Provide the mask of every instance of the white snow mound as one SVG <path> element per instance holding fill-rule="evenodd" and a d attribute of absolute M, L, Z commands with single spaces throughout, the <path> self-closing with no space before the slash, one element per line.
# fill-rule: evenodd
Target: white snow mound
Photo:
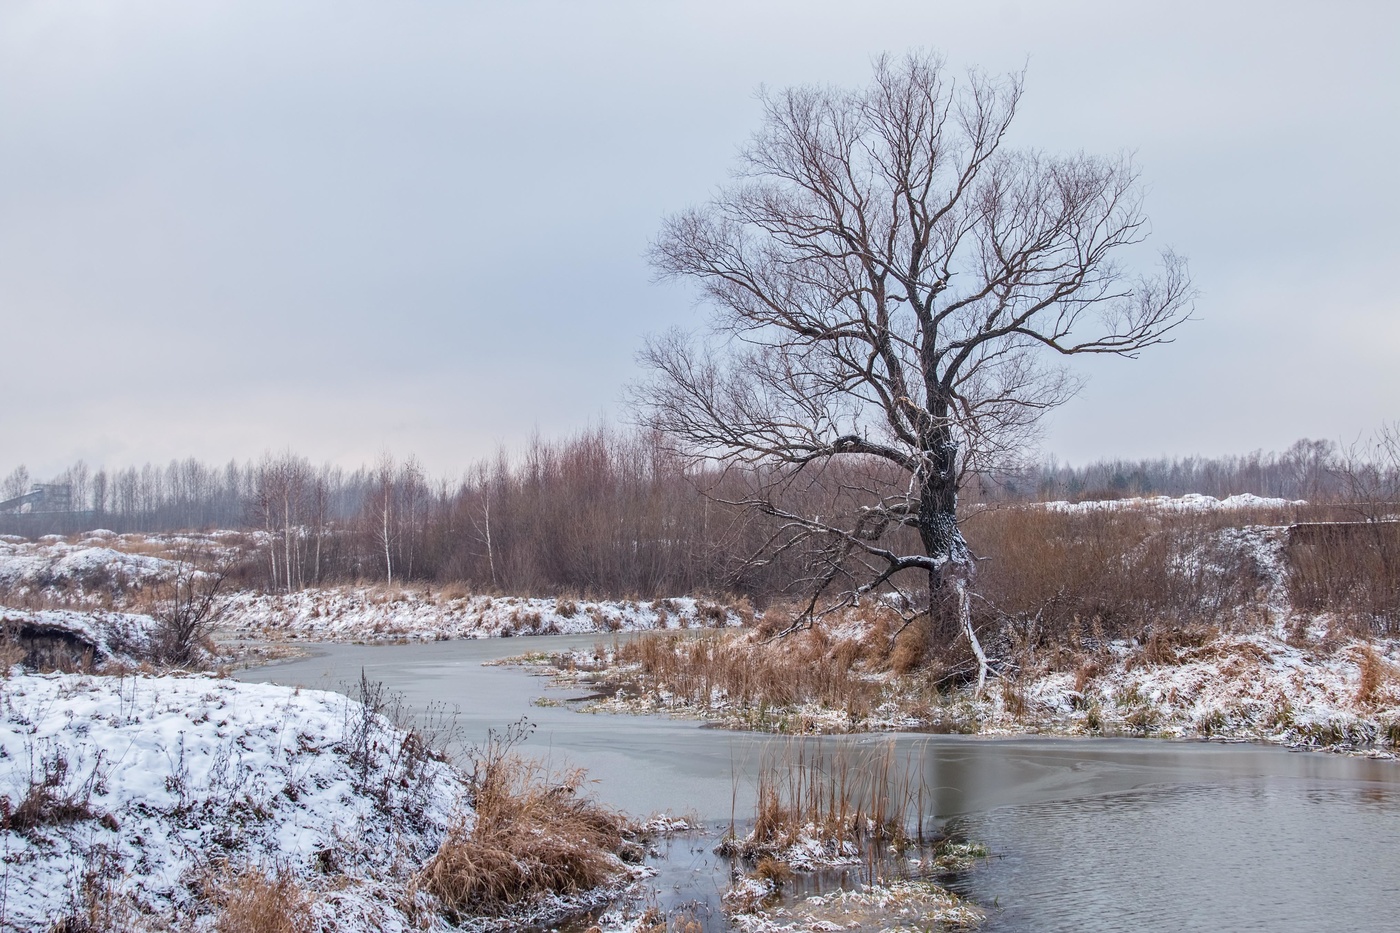
<path fill-rule="evenodd" d="M 1071 513 L 1082 512 L 1129 510 L 1153 510 L 1177 512 L 1235 511 L 1249 509 L 1281 508 L 1305 505 L 1307 501 L 1262 497 L 1252 494 L 1238 494 L 1222 499 L 1200 494 L 1188 494 L 1175 498 L 1162 495 L 1108 500 L 1097 500 L 1074 503 L 1062 500 L 1040 503 L 1040 507 L 1051 511 Z"/>
<path fill-rule="evenodd" d="M 105 903 L 128 904 L 135 915 L 186 919 L 198 911 L 199 873 L 229 863 L 282 868 L 315 878 L 314 866 L 332 865 L 351 883 L 317 907 L 373 918 L 376 929 L 405 928 L 395 903 L 406 871 L 423 863 L 436 850 L 454 815 L 465 813 L 461 780 L 449 766 L 423 754 L 407 735 L 342 695 L 194 676 L 112 677 L 65 675 L 16 675 L 0 683 L 0 807 L 9 818 L 2 832 L 6 869 L 0 876 L 6 928 L 42 929 L 81 910 L 96 877 Z"/>

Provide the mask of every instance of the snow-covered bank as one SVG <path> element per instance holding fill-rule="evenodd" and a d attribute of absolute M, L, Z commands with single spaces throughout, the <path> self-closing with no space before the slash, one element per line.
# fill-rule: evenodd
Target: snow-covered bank
<path fill-rule="evenodd" d="M 110 532 L 96 531 L 75 542 L 51 536 L 33 542 L 10 536 L 0 539 L 0 585 L 38 587 L 57 585 L 81 585 L 86 582 L 133 584 L 163 574 L 171 561 L 148 553 L 133 553 L 136 541 L 125 541 Z"/>
<path fill-rule="evenodd" d="M 336 694 L 194 676 L 14 675 L 0 681 L 0 930 L 71 929 L 147 930 L 227 928 L 228 913 L 248 901 L 279 902 L 279 912 L 297 914 L 288 928 L 335 933 L 368 930 L 441 930 L 450 928 L 423 872 L 456 840 L 468 839 L 479 818 L 470 805 L 469 781 L 428 747 L 418 734 L 397 728 L 371 706 Z M 517 904 L 520 913 L 550 921 L 599 899 L 593 890 Z M 616 856 L 601 850 L 591 857 L 607 860 L 624 880 L 628 874 Z M 531 793 L 560 795 L 546 786 Z"/>
<path fill-rule="evenodd" d="M 775 893 L 770 886 L 751 880 L 736 884 L 727 898 L 731 926 L 742 933 L 835 933 L 839 931 L 904 931 L 974 929 L 986 919 L 986 912 L 931 881 L 901 880 L 865 885 L 856 890 L 841 889 L 807 896 L 792 903 L 765 907 L 763 903 Z"/>
<path fill-rule="evenodd" d="M 579 634 L 645 630 L 735 626 L 753 621 L 749 611 L 697 598 L 617 601 L 448 594 L 437 590 L 407 588 L 341 587 L 305 590 L 281 596 L 242 591 L 228 598 L 228 612 L 222 623 L 222 636 L 244 639 L 377 642 L 420 641 L 547 634 Z"/>
<path fill-rule="evenodd" d="M 860 625 L 837 623 L 769 642 L 753 633 L 715 633 L 648 646 L 571 652 L 552 661 L 561 679 L 587 682 L 606 696 L 587 707 L 596 712 L 662 713 L 703 718 L 732 728 L 797 733 L 835 733 L 895 730 L 997 734 L 1135 735 L 1180 738 L 1243 739 L 1389 755 L 1400 749 L 1400 642 L 1330 638 L 1315 630 L 1312 642 L 1294 644 L 1267 633 L 1240 635 L 1203 630 L 1146 644 L 1118 641 L 1082 653 L 1070 669 L 1042 666 L 1030 657 L 1019 670 L 1009 665 L 980 698 L 968 687 L 951 689 L 926 670 L 896 675 L 885 662 L 861 660 L 867 647 Z M 798 676 L 811 676 L 813 685 L 841 677 L 838 702 L 816 695 Z"/>
<path fill-rule="evenodd" d="M 0 589 L 9 593 L 11 601 L 21 599 L 30 601 L 59 600 L 76 607 L 123 605 L 123 599 L 158 581 L 170 578 L 183 563 L 187 563 L 197 555 L 204 559 L 228 558 L 255 544 L 257 536 L 231 531 L 190 534 L 119 534 L 99 529 L 69 540 L 52 534 L 33 541 L 12 536 L 0 536 Z"/>
<path fill-rule="evenodd" d="M 137 666 L 151 658 L 159 624 L 151 615 L 98 610 L 83 612 L 68 610 L 25 611 L 0 606 L 0 627 L 5 645 L 18 647 L 25 657 L 21 658 L 30 668 L 86 667 L 88 663 L 99 666 L 114 665 Z"/>
<path fill-rule="evenodd" d="M 283 869 L 310 885 L 331 865 L 341 890 L 316 901 L 315 910 L 331 929 L 406 929 L 409 925 L 399 903 L 406 875 L 429 857 L 464 810 L 463 783 L 449 766 L 414 748 L 407 737 L 366 708 L 335 694 L 199 677 L 50 675 L 14 675 L 0 685 L 4 703 L 0 727 L 0 806 L 6 815 L 2 925 L 15 929 L 45 928 L 62 918 L 104 910 L 135 923 L 205 913 L 202 887 L 226 864 Z"/>

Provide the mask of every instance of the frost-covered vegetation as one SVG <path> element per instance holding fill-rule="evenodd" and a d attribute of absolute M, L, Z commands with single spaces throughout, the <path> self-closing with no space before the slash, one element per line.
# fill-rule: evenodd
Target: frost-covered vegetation
<path fill-rule="evenodd" d="M 289 595 L 242 593 L 230 599 L 224 632 L 234 637 L 320 641 L 394 641 L 618 632 L 736 626 L 753 621 L 753 612 L 743 603 L 728 605 L 713 600 L 682 597 L 653 600 L 598 600 L 564 597 L 532 598 L 464 594 L 459 591 L 416 588 L 349 587 L 323 590 L 309 590 Z"/>

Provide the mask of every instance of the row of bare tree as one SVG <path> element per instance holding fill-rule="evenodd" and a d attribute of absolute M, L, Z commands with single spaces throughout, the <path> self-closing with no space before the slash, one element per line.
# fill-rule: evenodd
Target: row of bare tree
<path fill-rule="evenodd" d="M 762 598 L 800 586 L 823 562 L 803 547 L 784 548 L 782 524 L 764 524 L 727 503 L 746 500 L 765 483 L 748 472 L 701 470 L 682 461 L 653 435 L 597 429 L 557 443 L 538 439 L 516 456 L 503 451 L 474 465 L 457 482 L 430 479 L 417 460 L 385 458 L 354 471 L 313 463 L 289 452 L 217 468 L 187 460 L 110 472 L 77 464 L 52 481 L 69 484 L 84 513 L 68 517 L 87 528 L 150 532 L 222 528 L 257 532 L 263 544 L 251 582 L 279 592 L 347 580 L 450 580 L 499 591 L 661 595 L 705 591 L 737 592 Z M 1388 431 L 1364 448 L 1343 449 L 1329 442 L 1301 441 L 1283 453 L 1232 458 L 1099 463 L 1076 468 L 1052 463 L 972 484 L 964 503 L 1193 492 L 1222 496 L 1242 492 L 1326 502 L 1382 503 L 1400 500 L 1400 434 Z M 813 515 L 842 509 L 892 481 L 876 463 L 854 462 L 806 472 L 794 494 L 811 503 Z M 0 531 L 28 534 L 81 529 L 40 524 L 58 515 L 0 515 Z M 22 466 L 1 484 L 6 491 L 29 482 Z"/>

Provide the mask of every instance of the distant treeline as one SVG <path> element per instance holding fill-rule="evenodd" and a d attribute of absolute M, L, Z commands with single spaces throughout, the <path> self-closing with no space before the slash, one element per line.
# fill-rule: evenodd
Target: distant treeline
<path fill-rule="evenodd" d="M 711 591 L 769 597 L 804 579 L 806 557 L 796 550 L 757 567 L 747 562 L 775 531 L 723 501 L 742 499 L 755 486 L 753 474 L 696 467 L 669 452 L 657 437 L 598 428 L 563 441 L 536 440 L 515 456 L 504 452 L 474 465 L 458 480 L 431 479 L 415 460 L 387 459 L 352 471 L 314 464 L 290 452 L 215 468 L 191 459 L 108 472 L 79 463 L 47 481 L 69 486 L 73 511 L 0 514 L 0 532 L 30 536 L 105 528 L 119 532 L 164 532 L 223 528 L 261 532 L 264 542 L 252 582 L 277 590 L 352 580 L 456 581 L 505 592 L 665 595 Z M 1396 472 L 1327 441 L 1302 440 L 1282 453 L 1256 453 L 1238 457 L 1103 461 L 1080 467 L 1047 463 L 979 478 L 966 487 L 965 503 L 1203 493 L 1220 497 L 1241 493 L 1324 502 L 1394 496 Z M 877 476 L 839 476 L 814 472 L 803 495 L 820 504 L 881 482 Z M 33 480 L 22 466 L 0 484 L 0 501 L 27 492 Z"/>
<path fill-rule="evenodd" d="M 537 440 L 516 457 L 503 453 L 474 465 L 458 480 L 430 479 L 415 459 L 382 461 L 353 471 L 316 465 L 294 454 L 269 455 L 258 461 L 212 468 L 193 459 L 110 472 L 77 464 L 49 482 L 69 485 L 74 511 L 0 515 L 0 532 L 30 537 L 103 528 L 121 533 L 227 529 L 263 532 L 262 583 L 275 590 L 348 580 L 450 580 L 502 591 L 669 595 L 709 591 L 746 592 L 767 588 L 759 573 L 737 577 L 734 556 L 761 545 L 736 510 L 719 505 L 698 491 L 716 479 L 690 469 L 648 435 L 595 430 L 561 442 Z M 32 478 L 20 467 L 0 487 L 0 500 L 29 490 Z"/>
<path fill-rule="evenodd" d="M 1244 455 L 1215 458 L 1197 457 L 1098 461 L 1079 467 L 1047 462 L 1026 471 L 1024 480 L 1015 474 L 1005 477 L 1013 498 L 1085 500 L 1148 495 L 1178 496 L 1194 492 L 1220 498 L 1247 493 L 1274 498 L 1332 501 L 1350 495 L 1355 481 L 1350 469 L 1369 459 L 1355 451 L 1344 451 L 1332 441 L 1301 439 L 1281 453 L 1257 451 Z"/>

